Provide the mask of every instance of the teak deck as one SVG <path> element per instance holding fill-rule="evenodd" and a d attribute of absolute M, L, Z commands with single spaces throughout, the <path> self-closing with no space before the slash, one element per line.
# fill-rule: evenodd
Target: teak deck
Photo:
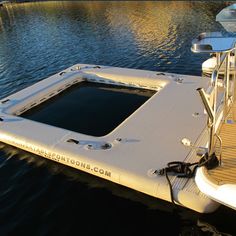
<path fill-rule="evenodd" d="M 221 154 L 222 162 L 220 166 L 212 170 L 209 170 L 208 173 L 210 177 L 215 183 L 219 185 L 228 183 L 229 184 L 235 184 L 236 182 L 236 174 L 235 176 L 236 170 L 236 102 L 235 100 L 230 110 L 227 118 L 223 124 L 220 130 L 219 135 L 221 137 L 222 141 L 222 150 Z M 219 142 L 217 142 L 216 145 L 216 152 L 219 152 Z"/>

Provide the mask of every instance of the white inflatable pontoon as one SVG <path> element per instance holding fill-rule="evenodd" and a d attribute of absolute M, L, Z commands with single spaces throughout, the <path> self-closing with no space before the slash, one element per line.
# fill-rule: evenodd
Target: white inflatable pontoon
<path fill-rule="evenodd" d="M 144 193 L 154 197 L 168 201 L 173 201 L 177 204 L 201 213 L 207 213 L 216 210 L 219 204 L 201 192 L 195 183 L 194 178 L 179 178 L 173 174 L 169 174 L 170 184 L 165 176 L 158 174 L 158 170 L 166 167 L 167 163 L 174 161 L 183 161 L 191 163 L 200 161 L 201 153 L 208 145 L 208 128 L 206 124 L 207 117 L 196 89 L 200 87 L 207 90 L 210 80 L 195 76 L 180 75 L 141 70 L 79 64 L 69 68 L 1 100 L 0 105 L 0 141 L 43 157 L 61 163 Z M 25 112 L 56 96 L 70 87 L 83 81 L 90 83 L 110 84 L 114 86 L 121 86 L 152 90 L 156 93 L 132 114 L 113 130 L 105 136 L 97 137 L 80 133 L 27 119 L 20 116 Z"/>

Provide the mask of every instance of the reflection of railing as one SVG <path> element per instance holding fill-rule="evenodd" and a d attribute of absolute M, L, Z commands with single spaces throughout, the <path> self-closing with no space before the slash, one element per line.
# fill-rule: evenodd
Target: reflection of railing
<path fill-rule="evenodd" d="M 218 88 L 218 82 L 219 72 L 222 66 L 225 65 L 225 71 L 223 81 L 224 85 L 223 112 L 224 110 L 223 117 L 224 119 L 229 108 L 228 107 L 232 98 L 233 98 L 233 92 L 229 90 L 233 88 L 234 88 L 235 72 L 234 75 L 234 79 L 230 85 L 230 57 L 233 51 L 234 55 L 234 63 L 235 61 L 235 47 L 232 48 L 226 51 L 222 52 L 216 54 L 217 58 L 217 63 L 215 68 L 211 76 L 211 86 L 207 92 L 205 92 L 203 88 L 198 88 L 197 91 L 198 91 L 200 95 L 206 111 L 209 117 L 208 120 L 208 126 L 210 130 L 209 137 L 208 155 L 210 156 L 213 154 L 214 150 L 215 138 L 217 126 L 216 128 L 216 118 L 218 107 L 217 108 Z"/>

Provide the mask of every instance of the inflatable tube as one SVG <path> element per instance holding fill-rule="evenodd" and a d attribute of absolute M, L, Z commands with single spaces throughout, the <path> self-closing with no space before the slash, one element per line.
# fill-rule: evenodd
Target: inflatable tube
<path fill-rule="evenodd" d="M 171 202 L 170 189 L 166 178 L 157 174 L 157 170 L 165 167 L 168 162 L 177 160 L 191 162 L 199 160 L 195 148 L 207 146 L 206 116 L 196 90 L 199 86 L 207 89 L 208 79 L 204 80 L 200 77 L 141 70 L 79 64 L 69 68 L 5 98 L 0 101 L 0 141 L 43 157 L 97 176 L 163 200 Z M 144 89 L 149 89 L 155 91 L 154 95 L 112 131 L 103 137 L 96 137 L 49 125 L 23 118 L 21 114 L 61 93 L 71 86 L 83 81 L 101 83 Z M 193 178 L 178 178 L 173 175 L 169 176 L 172 185 L 173 195 L 175 203 L 198 212 L 212 212 L 220 205 L 199 191 Z M 191 145 L 186 147 L 181 140 L 187 139 Z"/>

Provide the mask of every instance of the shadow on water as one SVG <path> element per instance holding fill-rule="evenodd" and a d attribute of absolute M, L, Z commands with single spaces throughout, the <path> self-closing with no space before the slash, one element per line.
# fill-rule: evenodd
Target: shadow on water
<path fill-rule="evenodd" d="M 216 212 L 209 214 L 199 214 L 190 210 L 180 207 L 176 207 L 171 204 L 130 189 L 96 177 L 80 171 L 40 157 L 1 143 L 0 150 L 0 179 L 1 183 L 0 188 L 0 229 L 1 235 L 18 235 L 21 233 L 25 235 L 78 235 L 83 234 L 88 235 L 97 233 L 110 234 L 116 233 L 121 235 L 139 233 L 143 234 L 163 232 L 167 235 L 234 235 L 236 231 L 232 231 L 232 225 L 236 216 L 236 213 L 225 207 L 220 207 Z M 222 219 L 227 218 L 227 223 L 222 224 Z M 232 233 L 222 233 L 229 232 L 229 228 Z"/>

